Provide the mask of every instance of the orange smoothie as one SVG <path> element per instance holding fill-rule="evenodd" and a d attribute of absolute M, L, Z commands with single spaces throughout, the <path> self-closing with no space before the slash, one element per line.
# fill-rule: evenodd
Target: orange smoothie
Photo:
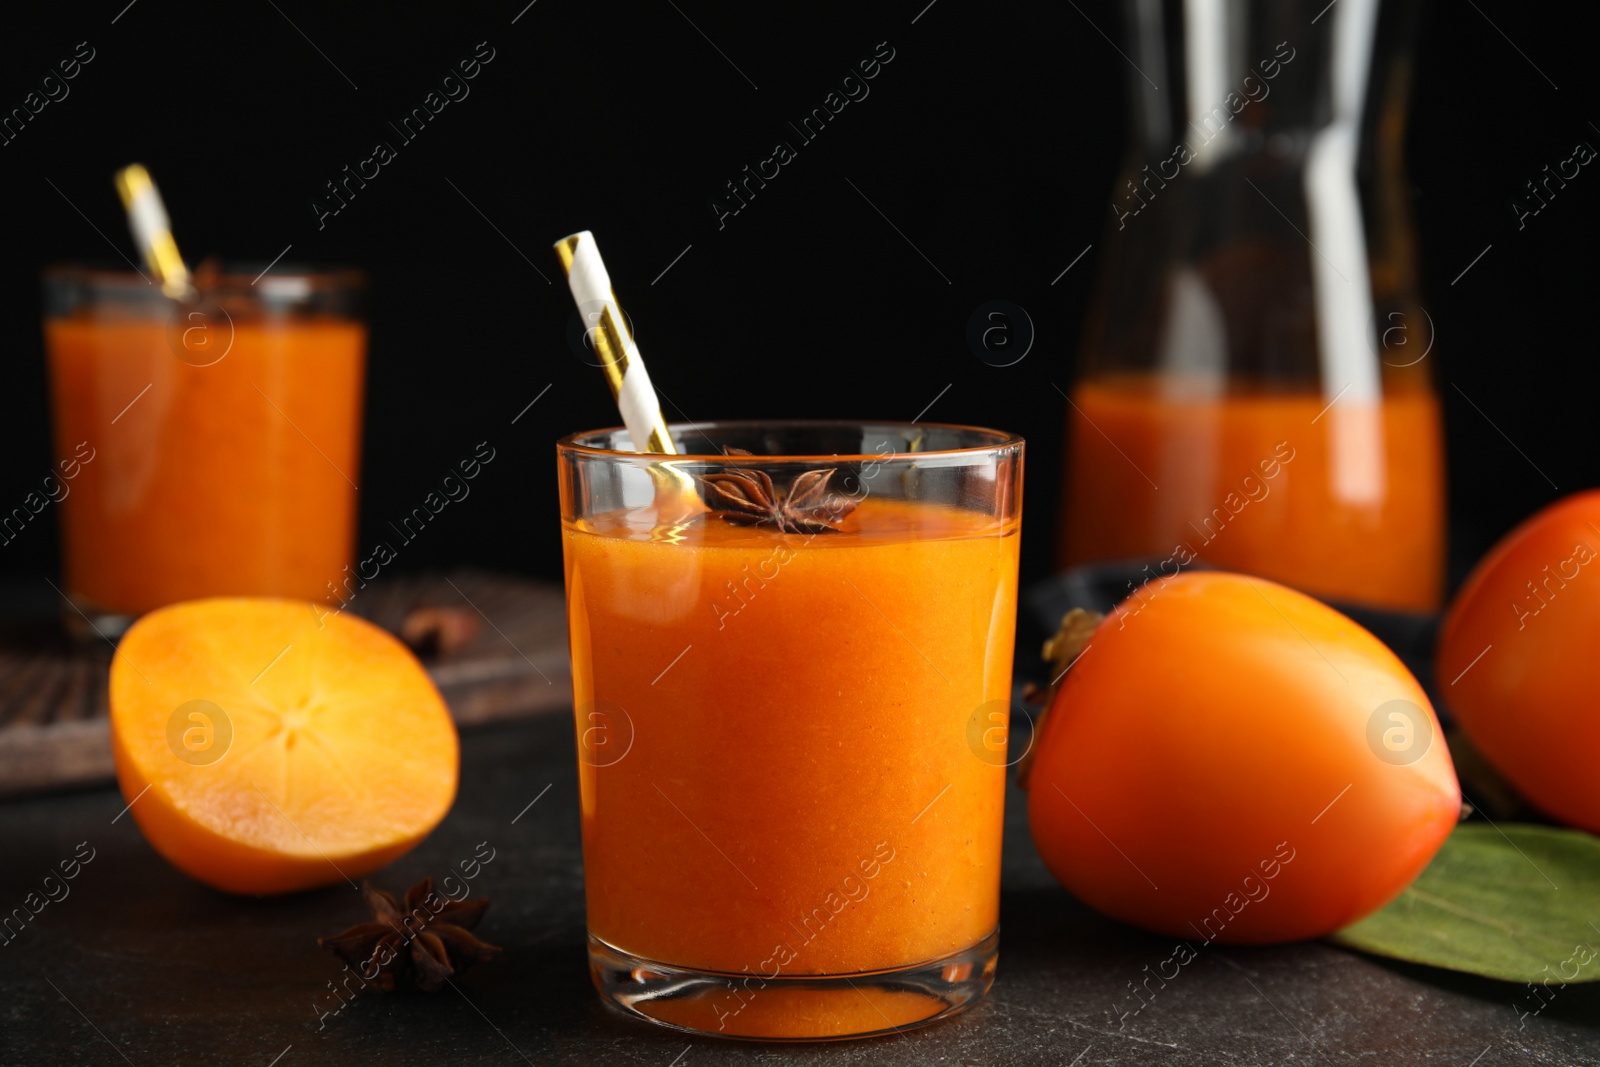
<path fill-rule="evenodd" d="M 82 317 L 47 319 L 44 332 L 51 371 L 57 453 L 66 456 L 84 440 L 96 451 L 62 502 L 65 590 L 105 613 L 136 615 L 171 602 L 221 594 L 276 595 L 318 600 L 351 560 L 354 539 L 366 330 L 360 323 L 333 319 L 235 321 L 231 350 L 212 366 L 193 366 L 174 355 L 166 323 L 147 317 Z"/>
<path fill-rule="evenodd" d="M 1430 611 L 1441 604 L 1444 560 L 1444 476 L 1439 405 L 1431 390 L 1395 388 L 1378 401 L 1329 400 L 1315 393 L 1236 393 L 1215 397 L 1172 396 L 1152 379 L 1129 376 L 1085 382 L 1075 389 L 1069 420 L 1061 563 L 1070 565 L 1097 560 L 1152 557 L 1181 566 L 1193 560 L 1278 580 L 1323 597 L 1400 610 Z"/>
<path fill-rule="evenodd" d="M 1019 539 L 1016 522 L 940 506 L 867 497 L 835 533 L 807 536 L 701 517 L 683 526 L 656 528 L 653 507 L 563 526 L 579 750 L 588 924 L 594 937 L 635 956 L 688 968 L 770 978 L 899 968 L 970 948 L 997 928 L 1005 768 L 969 744 L 970 722 L 1010 699 Z M 776 1036 L 803 1024 L 790 1012 L 750 1032 Z M 765 1013 L 791 1003 L 763 992 Z"/>

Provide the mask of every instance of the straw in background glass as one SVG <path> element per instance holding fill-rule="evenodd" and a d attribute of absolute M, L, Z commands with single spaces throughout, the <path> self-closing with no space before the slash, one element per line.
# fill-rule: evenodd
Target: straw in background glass
<path fill-rule="evenodd" d="M 117 172 L 115 182 L 129 220 L 130 228 L 148 267 L 156 276 L 165 295 L 175 300 L 192 301 L 198 297 L 190 272 L 178 250 L 171 230 L 169 218 L 159 193 L 147 170 L 137 162 Z"/>

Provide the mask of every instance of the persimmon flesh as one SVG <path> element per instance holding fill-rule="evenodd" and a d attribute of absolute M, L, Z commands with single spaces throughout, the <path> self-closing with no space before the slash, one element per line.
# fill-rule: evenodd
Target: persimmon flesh
<path fill-rule="evenodd" d="M 444 817 L 453 802 L 458 780 L 458 741 L 447 707 L 423 668 L 397 639 L 363 619 L 320 611 L 309 602 L 265 598 L 217 598 L 176 604 L 145 615 L 123 636 L 112 663 L 110 679 L 111 732 L 118 780 L 133 817 L 152 846 L 179 869 L 218 889 L 247 894 L 277 893 L 356 879 L 409 851 Z"/>
<path fill-rule="evenodd" d="M 1351 620 L 1315 600 L 1265 579 L 1208 571 L 1157 580 L 1129 598 L 1101 623 L 1054 695 L 1028 779 L 1032 836 L 1045 863 L 1067 888 L 1092 907 L 1138 927 L 1199 942 L 1272 943 L 1319 937 L 1365 916 L 1397 896 L 1429 862 L 1459 818 L 1460 790 L 1431 705 L 1417 681 L 1383 644 Z"/>

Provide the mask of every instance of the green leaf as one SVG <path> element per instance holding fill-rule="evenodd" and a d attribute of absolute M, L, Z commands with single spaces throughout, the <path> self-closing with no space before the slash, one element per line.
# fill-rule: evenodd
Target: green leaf
<path fill-rule="evenodd" d="M 1581 832 L 1529 825 L 1470 823 L 1458 826 L 1420 877 L 1386 908 L 1330 936 L 1334 943 L 1374 954 L 1513 982 L 1574 983 L 1600 980 L 1600 838 Z"/>

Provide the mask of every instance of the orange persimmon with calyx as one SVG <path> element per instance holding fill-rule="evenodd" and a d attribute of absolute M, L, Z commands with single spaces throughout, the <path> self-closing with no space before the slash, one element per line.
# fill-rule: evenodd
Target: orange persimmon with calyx
<path fill-rule="evenodd" d="M 1532 804 L 1560 822 L 1600 834 L 1600 672 L 1600 489 L 1568 496 L 1532 516 L 1506 536 L 1480 561 L 1452 602 L 1440 634 L 1436 665 L 1438 689 L 1473 746 Z"/>
<path fill-rule="evenodd" d="M 1027 773 L 1032 837 L 1047 866 L 1077 897 L 1106 914 L 1149 930 L 1198 942 L 1265 943 L 1320 937 L 1361 918 L 1392 900 L 1423 870 L 1459 819 L 1459 787 L 1432 708 L 1417 681 L 1377 638 L 1321 602 L 1267 580 L 1207 571 L 1156 580 L 1128 598 L 1095 628 L 1054 695 Z"/>
<path fill-rule="evenodd" d="M 113 750 L 120 788 L 147 840 L 171 863 L 201 881 L 228 892 L 258 894 L 286 892 L 357 878 L 409 852 L 444 817 L 453 802 L 458 780 L 458 741 L 447 707 L 421 665 L 398 640 L 363 619 L 320 611 L 309 602 L 263 598 L 216 598 L 172 605 L 140 618 L 121 640 L 110 668 L 110 709 Z"/>

